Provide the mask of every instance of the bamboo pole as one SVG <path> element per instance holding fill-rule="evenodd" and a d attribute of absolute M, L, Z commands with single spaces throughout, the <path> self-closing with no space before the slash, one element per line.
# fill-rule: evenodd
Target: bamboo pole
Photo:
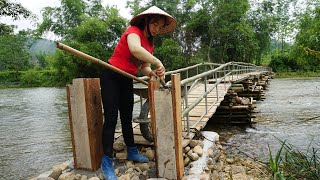
<path fill-rule="evenodd" d="M 81 58 L 92 62 L 100 65 L 115 72 L 132 79 L 137 81 L 143 84 L 148 85 L 148 84 L 146 81 L 142 80 L 137 77 L 119 69 L 101 60 L 84 53 L 68 46 L 62 43 L 57 42 L 56 44 L 57 48 L 58 48 L 69 53 Z"/>

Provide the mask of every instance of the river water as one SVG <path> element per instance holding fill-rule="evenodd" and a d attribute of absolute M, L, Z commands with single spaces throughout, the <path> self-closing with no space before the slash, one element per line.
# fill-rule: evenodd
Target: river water
<path fill-rule="evenodd" d="M 227 142 L 227 151 L 236 154 L 240 154 L 254 158 L 258 158 L 261 160 L 265 160 L 269 157 L 268 144 L 272 152 L 275 153 L 281 146 L 280 141 L 285 141 L 302 151 L 307 152 L 309 146 L 320 149 L 320 78 L 297 78 L 295 79 L 272 79 L 268 88 L 265 92 L 265 101 L 258 101 L 256 110 L 260 113 L 254 114 L 257 116 L 254 121 L 257 122 L 252 127 L 244 126 L 217 125 L 211 122 L 207 125 L 205 129 L 214 131 L 220 133 L 220 139 Z"/>
<path fill-rule="evenodd" d="M 71 147 L 67 104 L 65 88 L 20 88 L 18 89 L 0 89 L 0 179 L 25 179 L 36 176 L 51 169 L 52 166 L 63 162 L 72 158 L 72 151 Z M 259 112 L 255 120 L 257 123 L 252 127 L 242 127 L 222 125 L 217 126 L 215 123 L 209 123 L 205 128 L 220 133 L 220 138 L 236 146 L 230 146 L 229 151 L 239 153 L 243 152 L 250 156 L 257 157 L 266 157 L 267 153 L 267 143 L 274 150 L 280 146 L 277 138 L 284 140 L 286 139 L 295 146 L 305 148 L 312 142 L 318 148 L 320 148 L 320 141 L 319 137 L 320 127 L 320 118 L 313 118 L 320 115 L 320 78 L 305 78 L 303 79 L 272 79 L 266 93 L 265 100 L 257 103 L 257 109 Z"/>

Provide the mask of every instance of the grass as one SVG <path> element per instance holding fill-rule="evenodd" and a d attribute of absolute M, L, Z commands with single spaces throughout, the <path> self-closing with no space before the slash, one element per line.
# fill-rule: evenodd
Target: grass
<path fill-rule="evenodd" d="M 320 77 L 320 72 L 280 72 L 276 73 L 275 77 L 278 78 L 288 78 L 303 77 Z"/>
<path fill-rule="evenodd" d="M 291 180 L 299 179 L 316 180 L 320 180 L 320 162 L 319 153 L 318 149 L 311 147 L 311 142 L 306 151 L 302 151 L 290 144 L 285 141 L 280 141 L 281 145 L 282 145 L 280 149 L 276 152 L 276 156 L 274 158 L 271 152 L 270 148 L 268 145 L 269 151 L 269 161 L 268 165 L 273 175 L 274 180 L 280 180 L 284 179 Z"/>

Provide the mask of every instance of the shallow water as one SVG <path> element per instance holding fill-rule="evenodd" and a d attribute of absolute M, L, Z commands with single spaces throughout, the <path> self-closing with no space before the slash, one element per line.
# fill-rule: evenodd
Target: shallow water
<path fill-rule="evenodd" d="M 17 89 L 0 89 L 0 144 L 1 148 L 0 159 L 0 179 L 25 179 L 43 171 L 47 170 L 53 165 L 64 162 L 72 157 L 71 149 L 70 136 L 68 122 L 68 114 L 65 93 L 65 89 L 55 88 L 21 88 Z"/>
<path fill-rule="evenodd" d="M 0 179 L 24 179 L 35 176 L 46 171 L 50 170 L 52 166 L 63 162 L 72 158 L 66 93 L 64 88 L 23 88 L 19 89 L 0 89 Z M 277 138 L 287 141 L 298 147 L 306 149 L 312 141 L 315 147 L 320 148 L 320 137 L 318 134 L 320 131 L 320 118 L 309 119 L 313 117 L 320 116 L 320 78 L 307 78 L 303 79 L 272 79 L 266 93 L 265 100 L 257 103 L 257 110 L 261 112 L 257 114 L 256 123 L 253 127 L 218 126 L 213 123 L 209 123 L 206 128 L 219 133 L 220 139 L 224 139 L 229 143 L 239 147 L 230 146 L 229 151 L 237 153 L 244 153 L 253 157 L 267 157 L 267 144 L 275 150 L 280 146 Z M 139 111 L 139 102 L 135 108 L 135 117 Z"/>
<path fill-rule="evenodd" d="M 309 146 L 319 149 L 320 147 L 320 138 L 319 134 L 320 130 L 320 78 L 300 78 L 298 79 L 272 79 L 266 93 L 264 101 L 257 102 L 257 110 L 260 112 L 256 114 L 255 124 L 251 127 L 242 126 L 242 127 L 222 125 L 217 125 L 212 122 L 207 125 L 206 129 L 215 131 L 220 134 L 220 138 L 225 140 L 230 146 L 228 150 L 232 153 L 237 153 L 244 154 L 251 157 L 256 157 L 264 159 L 268 156 L 268 144 L 274 153 L 276 151 L 280 148 L 279 140 L 288 142 L 301 150 L 307 150 Z"/>

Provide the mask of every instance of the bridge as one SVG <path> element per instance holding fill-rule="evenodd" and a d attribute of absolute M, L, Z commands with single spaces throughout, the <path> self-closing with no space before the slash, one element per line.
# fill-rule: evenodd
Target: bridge
<path fill-rule="evenodd" d="M 181 108 L 182 134 L 183 138 L 182 143 L 183 147 L 187 146 L 196 133 L 205 127 L 209 120 L 216 120 L 212 117 L 218 116 L 219 121 L 230 121 L 240 123 L 250 123 L 252 116 L 250 113 L 254 107 L 255 101 L 263 98 L 263 91 L 268 83 L 268 79 L 271 78 L 271 71 L 269 68 L 241 62 L 230 62 L 225 64 L 207 63 L 201 63 L 188 67 L 167 72 L 166 77 L 179 73 L 181 77 Z M 135 118 L 133 123 L 135 140 L 136 144 L 152 145 L 152 136 L 150 122 L 149 103 L 145 100 L 148 96 L 147 87 L 140 83 L 134 84 L 134 92 L 141 98 L 135 102 L 141 108 L 140 116 Z M 118 129 L 115 136 L 116 141 L 123 141 L 121 129 Z M 172 84 L 171 80 L 166 83 L 166 86 L 170 88 Z M 245 103 L 241 102 L 241 98 L 247 98 Z M 149 77 L 142 77 L 141 80 L 147 80 Z M 242 114 L 240 110 L 244 110 Z M 235 113 L 232 113 L 233 109 Z"/>

